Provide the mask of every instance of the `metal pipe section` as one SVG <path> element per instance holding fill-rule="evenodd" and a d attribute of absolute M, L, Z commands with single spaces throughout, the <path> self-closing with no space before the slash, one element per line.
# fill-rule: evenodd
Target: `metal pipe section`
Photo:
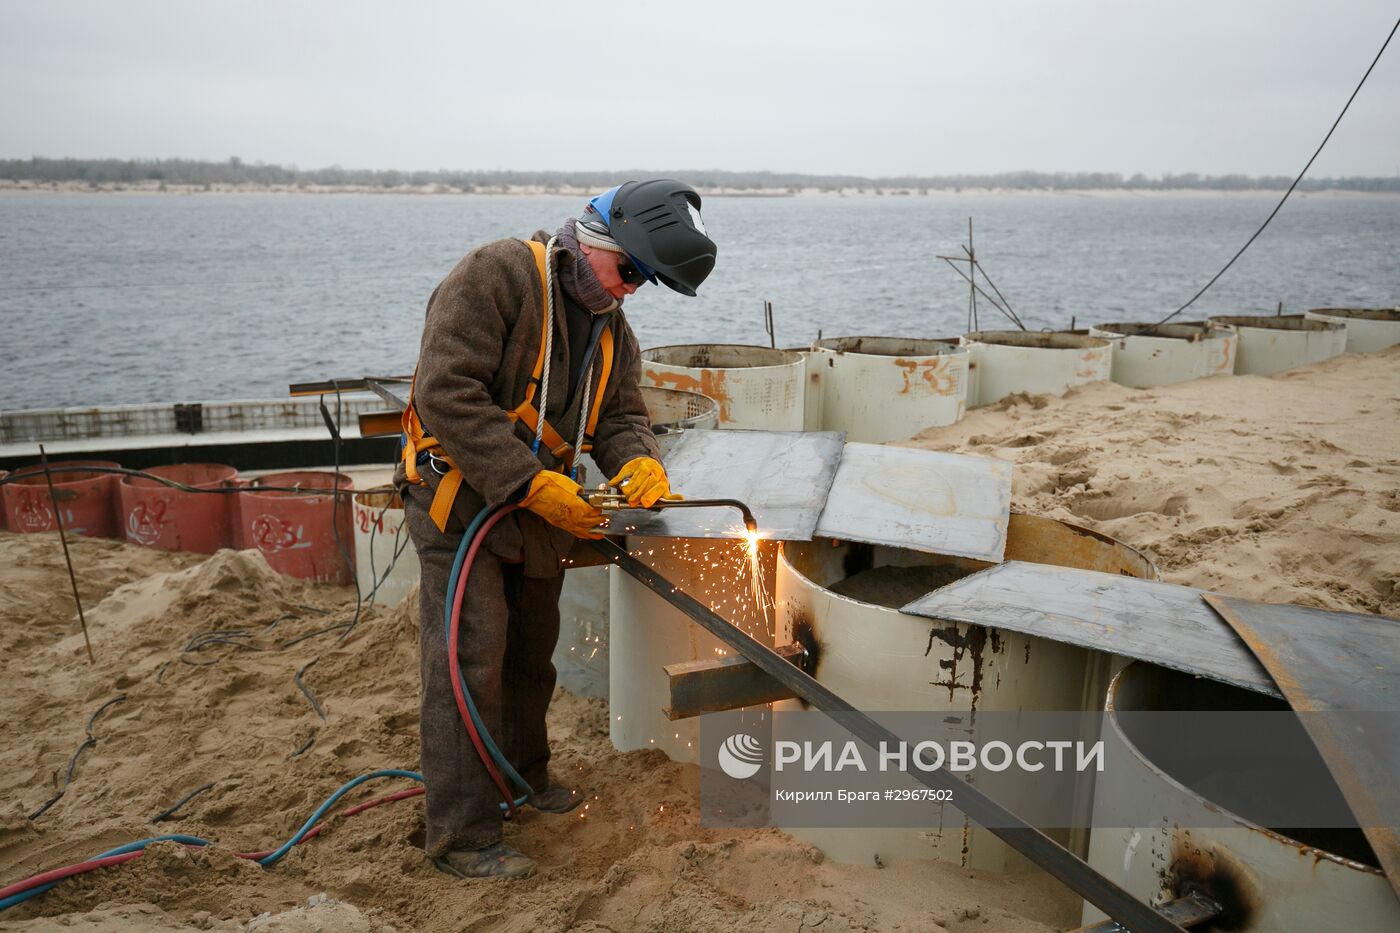
<path fill-rule="evenodd" d="M 986 331 L 966 334 L 960 339 L 971 351 L 972 384 L 968 394 L 968 408 L 990 405 L 1014 393 L 1063 395 L 1069 388 L 1092 382 L 1109 380 L 1112 366 L 1112 345 L 1106 339 L 1076 333 L 1011 331 Z"/>
<path fill-rule="evenodd" d="M 1113 345 L 1111 377 L 1115 383 L 1136 388 L 1171 384 L 1233 371 L 1236 336 L 1232 328 L 1191 323 L 1156 325 L 1148 323 L 1107 323 L 1091 327 L 1088 334 L 1110 340 Z"/>
<path fill-rule="evenodd" d="M 1079 710 L 1100 708 L 1115 661 L 1111 656 L 1027 634 L 972 625 L 939 622 L 899 611 L 907 602 L 994 565 L 986 561 L 883 546 L 820 539 L 785 543 L 777 565 L 775 643 L 801 642 L 816 645 L 808 669 L 816 679 L 867 711 Z M 904 828 L 855 829 L 805 828 L 793 832 L 837 861 L 867 865 L 873 856 L 937 859 L 975 868 L 1004 872 L 1026 869 L 1025 863 L 995 837 L 951 811 L 942 834 Z M 1103 535 L 1046 518 L 1012 513 L 1007 529 L 1005 558 L 1155 580 L 1156 567 L 1140 553 Z M 1021 800 L 1077 798 L 1089 802 L 1093 781 L 1077 775 L 1027 776 L 1009 771 L 981 777 L 983 788 L 1014 808 Z M 1074 851 L 1087 851 L 1087 832 L 1054 830 L 1050 835 Z"/>
<path fill-rule="evenodd" d="M 1235 373 L 1239 375 L 1266 375 L 1326 360 L 1346 351 L 1347 325 L 1337 321 L 1308 320 L 1301 315 L 1282 316 L 1219 316 L 1210 318 L 1212 322 L 1231 325 L 1238 329 L 1239 341 Z"/>
<path fill-rule="evenodd" d="M 1346 327 L 1346 352 L 1375 352 L 1400 343 L 1400 309 L 1318 308 L 1305 312 L 1305 319 L 1331 323 L 1343 323 Z"/>
<path fill-rule="evenodd" d="M 802 431 L 804 422 L 806 362 L 801 354 L 792 351 L 748 345 L 705 344 L 663 346 L 642 351 L 642 384 L 696 392 L 715 400 L 719 407 L 718 427 L 728 429 L 748 429 L 782 431 Z"/>
<path fill-rule="evenodd" d="M 911 438 L 927 428 L 951 425 L 962 418 L 967 405 L 970 350 L 938 340 L 906 338 L 858 336 L 823 339 L 816 343 L 809 358 L 809 378 L 819 381 L 821 394 L 821 430 L 846 431 L 847 441 L 880 443 Z"/>
<path fill-rule="evenodd" d="M 366 599 L 373 593 L 375 604 L 385 607 L 396 607 L 416 584 L 420 574 L 420 564 L 405 523 L 404 505 L 395 491 L 390 486 L 356 493 L 352 498 L 352 518 L 356 572 L 359 589 Z"/>
<path fill-rule="evenodd" d="M 1087 862 L 1138 897 L 1151 901 L 1168 900 L 1198 891 L 1223 906 L 1215 928 L 1262 933 L 1298 933 L 1336 929 L 1376 931 L 1400 929 L 1400 905 L 1360 830 L 1288 831 L 1261 826 L 1239 813 L 1250 804 L 1250 788 L 1268 776 L 1255 771 L 1200 772 L 1189 753 L 1174 761 L 1155 760 L 1145 753 L 1133 713 L 1180 709 L 1230 710 L 1289 709 L 1287 704 L 1236 688 L 1135 661 L 1112 679 L 1107 700 L 1108 723 L 1102 735 L 1110 760 L 1135 763 L 1138 770 L 1119 769 L 1100 779 L 1094 802 L 1098 813 L 1144 813 L 1142 826 L 1093 829 Z M 1082 920 L 1086 925 L 1103 919 L 1102 910 L 1087 905 Z M 1211 798 L 1191 788 L 1211 786 Z"/>
<path fill-rule="evenodd" d="M 971 785 L 942 769 L 929 772 L 916 769 L 914 773 L 920 782 L 935 790 L 955 790 L 962 810 L 979 823 L 999 826 L 991 831 L 1051 875 L 1109 915 L 1141 933 L 1174 933 L 1183 929 L 1150 908 L 1039 831 L 1023 822 Z M 671 605 L 818 709 L 846 714 L 844 719 L 855 737 L 874 748 L 883 742 L 897 744 L 900 738 L 868 717 L 828 688 L 694 599 L 666 578 L 609 539 L 590 542 L 592 547 Z"/>

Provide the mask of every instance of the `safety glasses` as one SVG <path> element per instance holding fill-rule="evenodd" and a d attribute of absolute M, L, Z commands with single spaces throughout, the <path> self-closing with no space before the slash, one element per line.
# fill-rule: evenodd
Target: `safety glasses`
<path fill-rule="evenodd" d="M 648 279 L 629 258 L 623 258 L 617 267 L 620 278 L 624 284 L 639 287 L 649 281 Z"/>

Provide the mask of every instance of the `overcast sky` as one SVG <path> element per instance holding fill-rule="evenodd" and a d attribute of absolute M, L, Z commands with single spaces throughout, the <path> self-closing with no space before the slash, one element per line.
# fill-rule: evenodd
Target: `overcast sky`
<path fill-rule="evenodd" d="M 861 175 L 991 173 L 1011 170 L 1295 174 L 1307 160 L 1400 14 L 1400 0 L 1150 0 L 980 0 L 976 2 L 574 2 L 256 2 L 8 0 L 0 5 L 0 156 L 229 158 L 299 165 L 413 169 L 753 169 Z M 1400 40 L 1397 35 L 1311 175 L 1400 175 Z"/>

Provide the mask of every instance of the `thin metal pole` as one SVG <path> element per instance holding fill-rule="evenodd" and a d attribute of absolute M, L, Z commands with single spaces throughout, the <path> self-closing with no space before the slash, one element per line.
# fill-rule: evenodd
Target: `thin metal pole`
<path fill-rule="evenodd" d="M 90 663 L 95 663 L 94 656 L 86 624 L 84 612 L 69 549 L 67 544 L 61 509 L 56 494 L 44 445 L 40 443 L 39 448 L 42 464 L 66 563 L 79 618 Z"/>
<path fill-rule="evenodd" d="M 969 217 L 968 225 L 969 229 L 968 254 L 970 262 L 969 272 L 970 276 L 969 281 L 971 286 L 970 295 L 970 313 L 973 325 L 973 331 L 980 330 L 980 323 L 978 319 L 976 302 L 977 290 L 975 279 L 977 268 L 977 264 L 973 242 L 973 218 Z"/>

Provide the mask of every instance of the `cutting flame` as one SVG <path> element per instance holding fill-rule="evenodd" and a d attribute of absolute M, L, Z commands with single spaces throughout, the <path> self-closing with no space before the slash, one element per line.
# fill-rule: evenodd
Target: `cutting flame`
<path fill-rule="evenodd" d="M 768 617 L 768 611 L 771 606 L 771 602 L 764 591 L 759 548 L 760 532 L 756 529 L 740 526 L 739 535 L 745 543 L 745 552 L 747 557 L 750 593 L 753 598 L 753 604 L 767 627 L 771 630 L 771 623 Z"/>

